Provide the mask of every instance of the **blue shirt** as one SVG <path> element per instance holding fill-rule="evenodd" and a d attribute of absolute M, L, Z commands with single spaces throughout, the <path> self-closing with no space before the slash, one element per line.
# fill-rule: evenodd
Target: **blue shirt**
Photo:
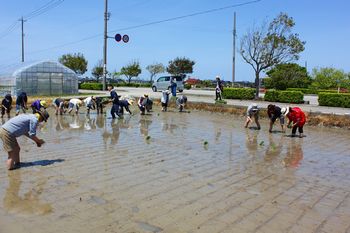
<path fill-rule="evenodd" d="M 117 92 L 114 90 L 113 89 L 110 93 L 111 98 L 113 102 L 113 104 L 118 104 L 119 102 L 119 98 Z"/>
<path fill-rule="evenodd" d="M 33 114 L 21 114 L 7 121 L 2 127 L 6 130 L 12 135 L 16 137 L 18 137 L 24 135 L 35 136 L 36 134 L 36 129 L 38 124 L 38 120 L 36 116 Z"/>

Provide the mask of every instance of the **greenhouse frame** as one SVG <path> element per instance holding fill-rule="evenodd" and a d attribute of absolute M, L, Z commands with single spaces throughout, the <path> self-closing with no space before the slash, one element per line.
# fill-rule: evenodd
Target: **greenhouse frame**
<path fill-rule="evenodd" d="M 54 61 L 42 61 L 37 63 L 25 64 L 23 63 L 18 66 L 9 67 L 5 70 L 0 71 L 0 94 L 3 95 L 10 93 L 13 95 L 18 95 L 16 94 L 23 91 L 30 95 L 47 95 L 78 94 L 78 77 L 76 73 L 70 69 L 59 63 Z"/>

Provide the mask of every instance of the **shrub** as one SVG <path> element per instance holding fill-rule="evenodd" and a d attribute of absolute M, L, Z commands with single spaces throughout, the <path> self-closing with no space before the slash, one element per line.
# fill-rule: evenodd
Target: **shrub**
<path fill-rule="evenodd" d="M 82 83 L 80 86 L 81 89 L 92 90 L 102 90 L 103 86 L 103 84 L 101 83 Z"/>
<path fill-rule="evenodd" d="M 319 90 L 312 88 L 287 88 L 287 91 L 299 91 L 303 93 L 304 94 L 318 94 Z"/>
<path fill-rule="evenodd" d="M 286 103 L 304 103 L 304 96 L 302 92 L 298 91 L 281 91 L 278 96 L 279 98 L 279 102 Z"/>
<path fill-rule="evenodd" d="M 185 83 L 184 88 L 187 90 L 191 89 L 191 85 L 190 84 L 186 84 Z"/>
<path fill-rule="evenodd" d="M 228 99 L 254 99 L 255 95 L 255 89 L 253 88 L 225 88 L 222 94 L 223 98 Z"/>
<path fill-rule="evenodd" d="M 114 86 L 123 87 L 137 87 L 135 88 L 144 87 L 151 87 L 151 83 L 132 83 L 120 82 L 118 83 Z"/>
<path fill-rule="evenodd" d="M 268 90 L 265 95 L 264 100 L 267 101 L 273 102 L 292 103 L 302 103 L 304 102 L 303 97 L 304 97 L 302 92 L 298 91 L 284 91 Z"/>
<path fill-rule="evenodd" d="M 273 90 L 267 90 L 265 94 L 264 99 L 266 101 L 274 102 L 278 102 L 279 98 L 279 91 Z"/>
<path fill-rule="evenodd" d="M 350 94 L 346 94 L 330 93 L 319 93 L 318 96 L 318 101 L 320 106 L 326 106 L 339 107 L 350 108 Z"/>

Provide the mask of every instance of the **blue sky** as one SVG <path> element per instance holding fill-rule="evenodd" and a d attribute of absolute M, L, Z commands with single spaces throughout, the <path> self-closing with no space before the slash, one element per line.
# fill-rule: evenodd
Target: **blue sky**
<path fill-rule="evenodd" d="M 108 40 L 108 71 L 119 70 L 123 66 L 134 60 L 138 60 L 143 68 L 140 78 L 149 79 L 149 74 L 145 67 L 155 62 L 160 62 L 167 66 L 169 60 L 184 56 L 196 61 L 192 76 L 202 79 L 213 79 L 218 74 L 225 80 L 231 80 L 232 64 L 232 41 L 233 11 L 237 13 L 237 48 L 239 47 L 240 39 L 248 29 L 274 18 L 281 12 L 285 12 L 295 20 L 296 24 L 294 30 L 306 44 L 305 49 L 297 63 L 303 65 L 307 62 L 308 71 L 315 67 L 332 67 L 350 71 L 349 55 L 350 51 L 350 16 L 348 12 L 350 8 L 350 1 L 346 0 L 323 1 L 287 0 L 265 0 L 252 4 L 149 26 L 126 30 L 121 29 L 151 22 L 241 3 L 249 1 L 217 0 L 131 0 L 127 1 L 109 0 L 109 9 L 111 16 L 108 24 L 111 37 L 116 33 L 129 35 L 130 43 L 116 43 L 113 39 Z M 52 60 L 57 60 L 62 54 L 79 52 L 84 54 L 89 63 L 89 71 L 84 75 L 90 75 L 90 70 L 103 56 L 103 22 L 104 0 L 64 0 L 61 4 L 43 14 L 28 20 L 25 24 L 25 61 Z M 50 1 L 48 0 L 15 0 L 9 1 L 1 0 L 0 15 L 0 34 L 23 15 L 27 15 Z M 21 34 L 19 24 L 13 31 L 0 39 L 0 69 L 7 66 L 21 61 Z M 243 81 L 254 81 L 254 73 L 251 67 L 243 61 L 237 51 L 236 72 L 236 80 Z M 66 46 L 61 45 L 101 34 L 94 38 Z"/>

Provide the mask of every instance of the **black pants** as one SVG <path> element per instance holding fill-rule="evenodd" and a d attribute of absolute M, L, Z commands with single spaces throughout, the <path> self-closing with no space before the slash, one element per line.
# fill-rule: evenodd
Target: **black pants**
<path fill-rule="evenodd" d="M 119 104 L 113 103 L 111 110 L 111 114 L 113 119 L 117 117 L 114 115 L 118 115 L 119 117 L 119 106 L 120 108 Z"/>
<path fill-rule="evenodd" d="M 222 100 L 221 93 L 220 92 L 216 92 L 216 100 L 219 100 L 217 99 Z"/>
<path fill-rule="evenodd" d="M 301 135 L 303 132 L 303 126 L 299 127 L 301 126 L 294 126 L 292 129 L 292 134 L 295 134 L 297 129 L 298 129 L 298 131 Z"/>

